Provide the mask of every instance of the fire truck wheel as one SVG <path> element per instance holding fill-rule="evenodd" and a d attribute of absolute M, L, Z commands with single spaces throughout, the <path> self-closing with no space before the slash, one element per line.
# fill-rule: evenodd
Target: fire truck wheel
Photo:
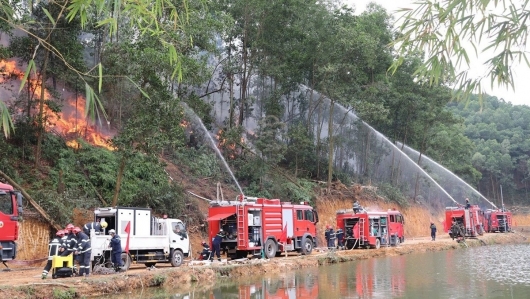
<path fill-rule="evenodd" d="M 396 245 L 396 247 L 400 245 L 400 238 L 398 237 L 396 237 L 395 247 Z"/>
<path fill-rule="evenodd" d="M 265 256 L 269 259 L 270 259 L 276 256 L 277 246 L 274 240 L 273 239 L 269 239 L 265 242 L 265 246 L 264 248 L 265 252 Z"/>
<path fill-rule="evenodd" d="M 179 267 L 182 263 L 184 259 L 184 255 L 183 254 L 180 250 L 176 249 L 172 251 L 171 256 L 171 265 L 174 267 Z"/>
<path fill-rule="evenodd" d="M 307 255 L 311 254 L 313 248 L 313 244 L 312 240 L 308 237 L 307 237 L 302 240 L 302 251 L 301 251 L 303 255 Z"/>
<path fill-rule="evenodd" d="M 121 256 L 122 261 L 123 265 L 121 268 L 123 271 L 127 271 L 130 267 L 132 263 L 131 257 L 130 257 L 128 253 L 122 253 Z"/>
<path fill-rule="evenodd" d="M 404 235 L 403 238 L 402 236 L 400 241 L 402 242 L 400 243 L 404 243 L 405 239 Z"/>

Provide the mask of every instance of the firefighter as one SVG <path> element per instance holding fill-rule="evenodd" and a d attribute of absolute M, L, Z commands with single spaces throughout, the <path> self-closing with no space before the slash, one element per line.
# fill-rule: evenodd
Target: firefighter
<path fill-rule="evenodd" d="M 63 245 L 61 251 L 61 256 L 67 256 L 71 254 L 73 255 L 74 273 L 77 273 L 77 269 L 76 260 L 77 262 L 79 257 L 74 254 L 77 246 L 77 238 L 75 234 L 73 232 L 74 226 L 73 224 L 68 224 L 65 228 L 66 239 L 63 241 Z"/>
<path fill-rule="evenodd" d="M 337 246 L 338 249 L 344 249 L 344 233 L 342 229 L 340 228 L 338 228 L 336 232 L 337 242 L 338 243 Z"/>
<path fill-rule="evenodd" d="M 434 223 L 432 221 L 430 226 L 431 234 L 432 241 L 435 241 L 437 229 Z"/>
<path fill-rule="evenodd" d="M 44 268 L 42 274 L 42 279 L 46 279 L 47 276 L 52 266 L 52 261 L 54 256 L 56 256 L 60 254 L 60 249 L 62 244 L 60 240 L 64 237 L 65 233 L 63 230 L 58 230 L 56 233 L 56 237 L 52 239 L 52 240 L 49 244 L 49 254 L 47 263 Z"/>
<path fill-rule="evenodd" d="M 354 213 L 359 213 L 362 209 L 362 207 L 357 200 L 356 200 L 353 205 L 353 209 Z"/>
<path fill-rule="evenodd" d="M 75 235 L 72 231 L 74 227 L 72 224 L 68 224 L 64 229 L 66 237 L 63 244 L 63 249 L 61 255 L 62 256 L 66 256 L 71 254 L 75 252 L 75 248 L 77 247 L 77 240 Z"/>
<path fill-rule="evenodd" d="M 325 236 L 326 241 L 328 249 L 336 248 L 335 247 L 335 234 L 333 229 L 330 225 L 326 225 Z"/>
<path fill-rule="evenodd" d="M 77 238 L 77 247 L 75 253 L 78 257 L 79 265 L 80 263 L 79 270 L 79 276 L 89 276 L 90 272 L 91 247 L 90 239 L 79 227 L 74 227 L 73 232 Z"/>
<path fill-rule="evenodd" d="M 221 243 L 225 235 L 224 231 L 221 229 L 213 239 L 212 246 L 213 244 L 213 251 L 210 258 L 210 261 L 213 261 L 214 254 L 216 255 L 219 262 L 221 261 L 220 254 L 221 247 Z"/>
<path fill-rule="evenodd" d="M 113 265 L 116 272 L 119 272 L 123 265 L 121 256 L 122 252 L 121 239 L 116 233 L 114 229 L 110 229 L 112 230 L 109 230 L 109 235 L 111 236 L 109 246 L 111 249 L 111 261 Z"/>
<path fill-rule="evenodd" d="M 466 198 L 465 201 L 466 202 L 465 205 L 465 209 L 469 209 L 470 207 L 470 203 L 468 198 Z"/>
<path fill-rule="evenodd" d="M 211 253 L 210 246 L 205 242 L 207 241 L 202 241 L 201 244 L 203 247 L 203 249 L 201 253 L 200 254 L 200 260 L 209 260 L 211 256 L 212 251 Z"/>
<path fill-rule="evenodd" d="M 98 218 L 98 220 L 95 222 L 88 223 L 83 226 L 83 232 L 88 236 L 90 236 L 90 232 L 93 228 L 94 229 L 96 234 L 103 232 L 103 228 Z"/>

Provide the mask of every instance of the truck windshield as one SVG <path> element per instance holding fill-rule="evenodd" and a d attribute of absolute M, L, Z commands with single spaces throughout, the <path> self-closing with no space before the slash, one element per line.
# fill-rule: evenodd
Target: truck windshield
<path fill-rule="evenodd" d="M 5 192 L 0 192 L 0 212 L 7 215 L 12 215 L 13 213 L 13 206 L 10 194 Z"/>

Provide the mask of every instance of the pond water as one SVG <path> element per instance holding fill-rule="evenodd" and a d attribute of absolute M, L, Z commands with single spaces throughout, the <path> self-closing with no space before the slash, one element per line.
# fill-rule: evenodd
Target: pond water
<path fill-rule="evenodd" d="M 258 272 L 254 277 L 217 285 L 213 289 L 205 290 L 199 283 L 194 291 L 188 292 L 153 290 L 146 292 L 123 296 L 120 298 L 168 298 L 175 299 L 210 298 L 214 299 L 227 298 L 247 298 L 258 299 L 273 298 L 280 299 L 309 298 L 473 298 L 530 298 L 530 245 L 525 244 L 517 245 L 499 245 L 437 252 L 417 253 L 401 256 L 378 258 L 304 269 L 274 276 L 260 276 Z"/>

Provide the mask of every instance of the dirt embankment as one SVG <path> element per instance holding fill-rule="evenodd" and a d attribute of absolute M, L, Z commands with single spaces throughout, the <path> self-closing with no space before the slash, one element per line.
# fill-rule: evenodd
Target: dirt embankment
<path fill-rule="evenodd" d="M 313 266 L 386 256 L 395 256 L 418 252 L 449 250 L 464 250 L 468 247 L 489 245 L 493 244 L 524 243 L 529 243 L 530 229 L 520 230 L 514 233 L 498 234 L 486 234 L 478 239 L 468 239 L 465 244 L 452 240 L 445 234 L 441 235 L 436 241 L 430 241 L 430 237 L 410 238 L 404 243 L 397 247 L 388 247 L 377 249 L 357 249 L 331 252 L 316 249 L 310 256 L 302 256 L 294 255 L 286 257 L 280 257 L 269 260 L 263 259 L 253 259 L 244 261 L 200 262 L 189 262 L 184 266 L 176 268 L 159 264 L 156 269 L 147 269 L 141 265 L 135 265 L 125 273 L 105 275 L 92 275 L 87 278 L 67 278 L 40 280 L 41 268 L 23 269 L 16 269 L 10 272 L 0 272 L 0 291 L 5 298 L 77 298 L 109 294 L 126 293 L 154 286 L 163 286 L 173 287 L 177 285 L 182 289 L 191 288 L 194 282 L 199 282 L 206 288 L 213 285 L 220 279 L 242 277 L 258 273 L 271 274 Z"/>

